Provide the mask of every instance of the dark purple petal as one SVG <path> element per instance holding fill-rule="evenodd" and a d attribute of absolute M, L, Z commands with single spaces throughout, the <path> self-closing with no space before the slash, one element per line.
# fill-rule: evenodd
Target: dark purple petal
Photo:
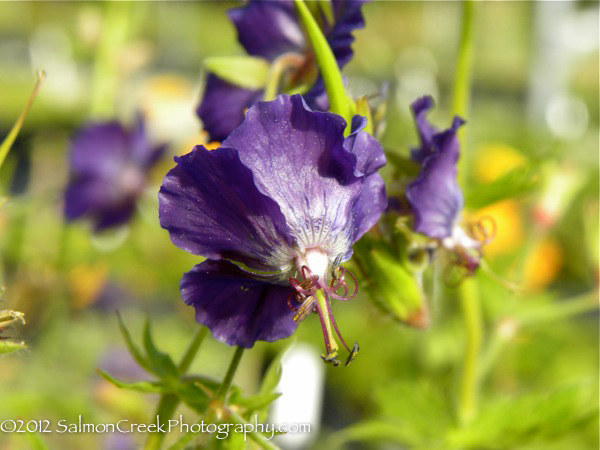
<path fill-rule="evenodd" d="M 133 215 L 135 211 L 135 199 L 121 196 L 103 177 L 83 176 L 71 181 L 65 193 L 65 215 L 68 221 L 76 220 L 82 217 L 89 217 L 94 224 L 95 231 L 99 231 L 126 223 Z"/>
<path fill-rule="evenodd" d="M 332 0 L 335 20 L 333 27 L 325 27 L 325 35 L 340 67 L 342 67 L 350 61 L 353 55 L 353 51 L 351 47 L 354 40 L 352 33 L 355 29 L 363 28 L 365 24 L 361 9 L 363 4 L 369 0 Z"/>
<path fill-rule="evenodd" d="M 146 131 L 145 122 L 142 115 L 138 113 L 135 124 L 130 136 L 129 140 L 131 160 L 135 162 L 136 165 L 147 170 L 153 166 L 164 156 L 167 146 L 165 145 L 160 145 L 154 146 L 150 140 L 150 137 Z"/>
<path fill-rule="evenodd" d="M 457 134 L 458 129 L 464 122 L 457 116 L 451 128 L 435 135 L 432 141 L 435 152 L 426 158 L 418 178 L 407 187 L 406 195 L 413 208 L 415 217 L 415 231 L 422 233 L 432 238 L 441 239 L 452 235 L 453 228 L 463 207 L 463 195 L 457 181 L 457 162 L 461 151 Z"/>
<path fill-rule="evenodd" d="M 159 212 L 161 226 L 169 231 L 173 243 L 186 251 L 213 259 L 227 258 L 241 262 L 257 270 L 278 270 L 292 259 L 285 251 L 294 245 L 293 239 L 289 237 L 285 220 L 277 204 L 258 190 L 252 172 L 240 162 L 237 150 L 226 148 L 209 151 L 198 145 L 189 154 L 175 158 L 177 165 L 166 175 L 159 193 Z"/>
<path fill-rule="evenodd" d="M 236 26 L 238 34 L 238 40 L 250 55 L 259 56 L 271 60 L 287 52 L 297 52 L 302 53 L 306 45 L 302 28 L 298 21 L 295 5 L 292 0 L 252 0 L 247 5 L 229 10 L 229 16 Z"/>
<path fill-rule="evenodd" d="M 357 160 L 354 175 L 358 177 L 371 174 L 375 172 L 386 164 L 386 159 L 382 145 L 370 134 L 361 130 L 367 125 L 367 118 L 357 115 L 352 118 L 352 133 L 344 140 L 344 148 L 355 156 Z"/>
<path fill-rule="evenodd" d="M 243 122 L 246 109 L 258 101 L 263 95 L 263 90 L 253 90 L 240 87 L 223 80 L 215 75 L 210 74 L 207 79 L 202 101 L 197 109 L 197 113 L 203 123 L 203 127 L 209 134 L 211 140 L 222 142 L 229 134 L 229 133 Z"/>
<path fill-rule="evenodd" d="M 79 175 L 92 174 L 109 178 L 129 159 L 129 137 L 127 131 L 117 122 L 108 122 L 88 125 L 78 133 L 73 142 L 70 157 L 71 170 Z"/>
<path fill-rule="evenodd" d="M 346 155 L 345 164 L 355 158 L 343 148 L 344 118 L 334 114 L 310 111 L 300 95 L 290 96 L 282 95 L 272 102 L 260 102 L 248 111 L 244 123 L 230 134 L 222 145 L 238 149 L 241 162 L 253 171 L 256 185 L 261 192 L 277 202 L 287 222 L 300 244 L 305 248 L 323 245 L 342 246 L 344 254 L 351 241 L 352 205 L 361 188 L 360 179 L 353 177 L 344 184 L 340 184 L 339 159 L 341 155 Z"/>
<path fill-rule="evenodd" d="M 153 146 L 145 131 L 143 120 L 140 114 L 133 130 L 129 131 L 116 121 L 87 125 L 74 139 L 70 155 L 71 169 L 70 181 L 65 194 L 65 214 L 68 221 L 87 216 L 93 220 L 96 230 L 100 230 L 125 223 L 132 217 L 135 211 L 135 201 L 143 191 L 148 171 L 164 153 L 165 146 Z"/>
<path fill-rule="evenodd" d="M 426 157 L 430 155 L 435 151 L 433 145 L 433 136 L 439 131 L 427 121 L 427 113 L 433 108 L 434 104 L 433 98 L 429 96 L 425 96 L 416 100 L 411 106 L 415 119 L 418 134 L 421 146 L 411 150 L 411 159 L 422 164 Z"/>
<path fill-rule="evenodd" d="M 185 303 L 194 307 L 196 311 L 196 320 L 209 328 L 217 339 L 230 345 L 251 348 L 258 339 L 270 342 L 288 337 L 296 330 L 298 324 L 292 320 L 295 314 L 288 306 L 287 300 L 292 288 L 267 283 L 255 280 L 236 266 L 226 261 L 207 260 L 195 267 L 184 275 L 181 281 L 181 291 Z"/>
<path fill-rule="evenodd" d="M 363 186 L 359 196 L 356 199 L 353 206 L 353 243 L 359 239 L 370 229 L 375 225 L 387 207 L 388 202 L 385 189 L 385 184 L 383 178 L 377 173 L 372 173 L 364 178 L 363 182 Z"/>

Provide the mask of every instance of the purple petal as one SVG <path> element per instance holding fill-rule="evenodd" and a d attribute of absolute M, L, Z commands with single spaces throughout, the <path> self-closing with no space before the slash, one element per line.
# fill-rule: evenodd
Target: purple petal
<path fill-rule="evenodd" d="M 385 189 L 385 184 L 383 178 L 377 173 L 372 173 L 364 178 L 362 189 L 353 206 L 353 224 L 354 228 L 353 237 L 353 243 L 359 239 L 370 229 L 375 225 L 387 207 L 388 202 Z"/>
<path fill-rule="evenodd" d="M 108 122 L 88 125 L 77 134 L 73 142 L 70 157 L 71 170 L 78 174 L 92 174 L 109 178 L 129 159 L 129 137 L 127 131 L 117 122 Z"/>
<path fill-rule="evenodd" d="M 370 134 L 361 130 L 367 125 L 367 118 L 357 115 L 352 118 L 352 132 L 344 142 L 344 148 L 355 156 L 357 160 L 354 175 L 358 177 L 371 174 L 375 172 L 386 164 L 386 159 L 382 145 Z"/>
<path fill-rule="evenodd" d="M 235 265 L 225 261 L 206 260 L 184 275 L 181 281 L 181 291 L 185 303 L 194 307 L 196 311 L 196 321 L 210 328 L 215 338 L 230 345 L 251 348 L 258 339 L 270 342 L 288 337 L 296 330 L 298 324 L 292 320 L 295 314 L 288 306 L 287 300 L 292 288 L 270 284 L 252 279 Z"/>
<path fill-rule="evenodd" d="M 415 231 L 422 233 L 432 238 L 441 239 L 452 235 L 453 228 L 463 207 L 463 195 L 457 181 L 457 163 L 460 152 L 460 148 L 457 133 L 458 129 L 464 122 L 457 116 L 451 128 L 434 136 L 433 141 L 434 153 L 426 158 L 418 178 L 408 186 L 406 193 L 408 199 L 413 207 L 415 218 Z"/>
<path fill-rule="evenodd" d="M 177 165 L 166 175 L 159 193 L 159 213 L 161 226 L 169 231 L 173 243 L 186 251 L 213 259 L 229 258 L 244 263 L 257 270 L 278 270 L 292 259 L 285 251 L 294 245 L 293 240 L 289 237 L 285 221 L 276 203 L 257 189 L 252 172 L 242 164 L 236 150 L 225 148 L 209 151 L 198 145 L 189 154 L 175 158 Z"/>
<path fill-rule="evenodd" d="M 84 217 L 89 217 L 94 224 L 95 231 L 99 231 L 126 223 L 133 215 L 135 211 L 135 199 L 121 196 L 104 178 L 91 176 L 84 176 L 71 180 L 65 194 L 65 216 L 69 222 Z"/>
<path fill-rule="evenodd" d="M 136 122 L 129 139 L 131 158 L 138 166 L 147 170 L 154 166 L 164 155 L 167 147 L 166 145 L 162 145 L 154 146 L 150 140 L 149 134 L 146 131 L 145 122 L 142 115 L 138 114 L 136 118 Z"/>
<path fill-rule="evenodd" d="M 352 33 L 354 30 L 365 27 L 365 21 L 361 11 L 362 5 L 369 0 L 332 0 L 335 20 L 335 24 L 329 30 L 325 29 L 325 35 L 336 58 L 340 67 L 342 67 L 350 61 L 353 55 L 353 51 L 351 47 L 354 40 Z"/>
<path fill-rule="evenodd" d="M 428 96 L 424 96 L 416 100 L 411 106 L 415 119 L 420 142 L 422 146 L 411 150 L 411 159 L 422 164 L 426 157 L 430 155 L 435 151 L 433 145 L 433 136 L 439 131 L 429 123 L 426 117 L 428 113 L 434 106 L 434 101 L 432 97 Z"/>
<path fill-rule="evenodd" d="M 298 20 L 294 2 L 290 0 L 277 1 L 253 0 L 247 4 L 229 11 L 229 16 L 236 26 L 238 34 L 238 40 L 250 55 L 259 56 L 271 60 L 287 52 L 297 52 L 302 53 L 306 45 L 303 32 Z"/>
<path fill-rule="evenodd" d="M 305 248 L 320 246 L 339 247 L 334 251 L 346 253 L 351 237 L 352 205 L 361 188 L 361 180 L 354 177 L 345 184 L 340 183 L 339 162 L 340 155 L 346 155 L 346 164 L 354 157 L 343 149 L 345 122 L 340 116 L 330 113 L 314 112 L 308 109 L 301 96 L 282 96 L 271 102 L 260 102 L 249 110 L 243 124 L 231 133 L 225 141 L 224 146 L 236 148 L 244 165 L 252 170 L 257 188 L 277 203 L 299 244 Z"/>
<path fill-rule="evenodd" d="M 246 109 L 253 105 L 263 96 L 263 90 L 253 90 L 240 87 L 223 80 L 211 73 L 207 78 L 205 89 L 202 101 L 197 110 L 198 115 L 202 121 L 204 129 L 209 133 L 211 140 L 221 142 L 238 126 L 243 122 Z"/>

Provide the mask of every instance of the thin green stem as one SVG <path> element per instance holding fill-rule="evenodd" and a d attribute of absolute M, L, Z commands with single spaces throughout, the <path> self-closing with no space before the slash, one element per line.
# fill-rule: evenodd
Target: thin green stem
<path fill-rule="evenodd" d="M 276 98 L 282 78 L 288 68 L 295 68 L 300 66 L 303 61 L 303 57 L 299 54 L 290 52 L 282 55 L 273 62 L 270 69 L 265 90 L 264 101 L 271 101 Z"/>
<path fill-rule="evenodd" d="M 466 328 L 467 339 L 461 379 L 458 412 L 459 418 L 462 423 L 467 423 L 475 417 L 477 410 L 477 403 L 479 379 L 479 361 L 483 339 L 483 325 L 480 301 L 476 281 L 470 277 L 462 283 L 459 289 L 461 307 Z"/>
<path fill-rule="evenodd" d="M 178 366 L 180 375 L 184 375 L 189 368 L 207 334 L 208 329 L 203 326 L 197 329 L 191 341 Z M 160 399 L 153 419 L 157 417 L 160 424 L 166 424 L 174 414 L 180 402 L 179 397 L 175 394 L 163 394 Z M 150 433 L 144 447 L 147 450 L 159 450 L 167 433 L 157 432 L 155 433 Z"/>
<path fill-rule="evenodd" d="M 208 327 L 202 326 L 197 329 L 195 334 L 187 349 L 182 358 L 178 366 L 179 372 L 184 375 L 188 370 L 195 357 L 197 352 L 208 333 Z"/>
<path fill-rule="evenodd" d="M 46 76 L 45 71 L 41 70 L 36 73 L 36 82 L 32 92 L 23 110 L 7 136 L 0 144 L 0 167 L 1 167 L 10 149 L 23 125 L 37 95 L 40 87 Z"/>
<path fill-rule="evenodd" d="M 234 376 L 236 372 L 242 357 L 245 349 L 242 347 L 237 347 L 233 356 L 226 374 L 216 395 L 217 398 L 224 401 L 232 382 Z"/>
<path fill-rule="evenodd" d="M 90 115 L 95 118 L 105 118 L 113 115 L 117 93 L 119 73 L 119 54 L 128 37 L 132 7 L 131 2 L 125 1 L 121 2 L 107 2 L 106 11 L 103 21 L 101 38 L 99 43 L 93 71 L 90 107 Z"/>
<path fill-rule="evenodd" d="M 353 106 L 346 92 L 340 70 L 334 55 L 320 27 L 303 0 L 295 0 L 296 7 L 307 34 L 310 40 L 324 81 L 330 104 L 330 111 L 342 116 L 347 121 L 346 134 L 350 134 L 353 111 Z"/>
<path fill-rule="evenodd" d="M 477 412 L 477 405 L 480 356 L 484 333 L 481 308 L 476 279 L 470 278 L 462 283 L 459 290 L 460 303 L 466 330 L 466 347 L 461 376 L 458 410 L 458 415 L 461 422 L 466 423 L 473 419 Z M 454 114 L 467 118 L 469 112 L 472 68 L 474 48 L 474 39 L 476 4 L 475 0 L 466 0 L 463 4 L 463 16 L 462 31 L 455 76 L 452 107 Z M 464 189 L 465 169 L 468 165 L 467 139 L 463 128 L 460 135 L 463 151 L 459 164 L 459 180 Z"/>
<path fill-rule="evenodd" d="M 472 71 L 474 48 L 474 37 L 476 10 L 477 6 L 475 0 L 465 0 L 463 4 L 463 14 L 462 31 L 455 74 L 452 103 L 452 109 L 453 113 L 467 119 L 470 111 L 471 87 Z M 459 136 L 462 144 L 463 152 L 458 164 L 458 175 L 460 184 L 464 186 L 466 170 L 465 169 L 468 165 L 468 154 L 464 150 L 467 145 L 467 127 L 462 127 L 459 131 Z"/>

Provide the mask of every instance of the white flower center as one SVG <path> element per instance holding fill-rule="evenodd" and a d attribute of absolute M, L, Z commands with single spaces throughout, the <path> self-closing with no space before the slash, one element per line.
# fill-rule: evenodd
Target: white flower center
<path fill-rule="evenodd" d="M 303 266 L 307 266 L 314 275 L 318 275 L 321 281 L 326 281 L 326 276 L 329 266 L 329 259 L 326 253 L 319 248 L 309 248 L 302 254 L 296 257 L 296 266 L 299 271 L 301 271 Z"/>

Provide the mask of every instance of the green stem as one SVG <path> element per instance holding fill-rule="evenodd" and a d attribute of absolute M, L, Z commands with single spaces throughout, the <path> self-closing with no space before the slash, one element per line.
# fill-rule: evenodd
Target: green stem
<path fill-rule="evenodd" d="M 242 357 L 245 349 L 242 347 L 237 347 L 233 356 L 226 374 L 220 387 L 215 397 L 223 401 L 225 400 L 227 394 Z"/>
<path fill-rule="evenodd" d="M 191 341 L 178 366 L 180 376 L 186 373 L 206 336 L 209 329 L 203 326 L 197 329 Z M 179 404 L 179 397 L 175 394 L 163 394 L 160 399 L 153 419 L 158 416 L 159 424 L 166 424 L 171 419 Z M 148 450 L 159 450 L 167 433 L 157 432 L 155 433 L 150 433 L 146 441 L 144 449 Z"/>
<path fill-rule="evenodd" d="M 41 84 L 44 80 L 46 76 L 45 71 L 39 70 L 36 75 L 36 82 L 33 90 L 24 109 L 23 110 L 7 136 L 1 144 L 0 142 L 0 168 L 18 135 L 31 108 L 39 90 Z"/>
<path fill-rule="evenodd" d="M 467 341 L 463 365 L 460 389 L 458 413 L 461 423 L 467 423 L 475 417 L 477 410 L 477 403 L 479 379 L 479 361 L 483 338 L 483 326 L 481 308 L 476 281 L 470 277 L 462 283 L 459 289 L 461 307 L 466 328 Z"/>
<path fill-rule="evenodd" d="M 107 9 L 103 19 L 101 39 L 100 40 L 93 70 L 90 109 L 91 116 L 95 118 L 104 118 L 112 116 L 114 112 L 119 76 L 119 69 L 118 65 L 119 55 L 128 35 L 131 15 L 131 2 L 124 1 L 122 2 L 109 2 L 105 5 Z"/>
<path fill-rule="evenodd" d="M 276 98 L 282 78 L 286 70 L 291 67 L 299 67 L 302 63 L 302 56 L 296 53 L 291 53 L 291 52 L 282 55 L 275 60 L 271 66 L 265 88 L 264 101 L 271 101 Z"/>
<path fill-rule="evenodd" d="M 479 373 L 479 361 L 484 333 L 481 308 L 476 279 L 469 278 L 462 283 L 459 290 L 460 303 L 466 330 L 466 346 L 461 379 L 458 410 L 458 415 L 461 422 L 466 423 L 475 417 L 477 410 L 477 404 Z M 463 16 L 462 31 L 455 76 L 453 96 L 453 113 L 466 118 L 469 111 L 474 43 L 473 39 L 475 26 L 476 4 L 475 0 L 465 0 L 463 4 Z M 468 152 L 464 151 L 467 146 L 467 139 L 463 128 L 460 133 L 463 153 L 459 162 L 459 181 L 463 188 L 468 158 Z"/>
<path fill-rule="evenodd" d="M 194 358 L 202 343 L 206 337 L 208 333 L 208 327 L 202 326 L 197 329 L 195 334 L 187 349 L 178 366 L 179 372 L 184 375 L 188 370 Z"/>
<path fill-rule="evenodd" d="M 304 26 L 306 32 L 311 42 L 325 85 L 329 100 L 331 112 L 341 115 L 347 121 L 346 134 L 350 134 L 353 111 L 352 104 L 346 92 L 340 70 L 334 55 L 324 35 L 315 19 L 310 12 L 303 0 L 295 0 L 296 8 Z"/>

